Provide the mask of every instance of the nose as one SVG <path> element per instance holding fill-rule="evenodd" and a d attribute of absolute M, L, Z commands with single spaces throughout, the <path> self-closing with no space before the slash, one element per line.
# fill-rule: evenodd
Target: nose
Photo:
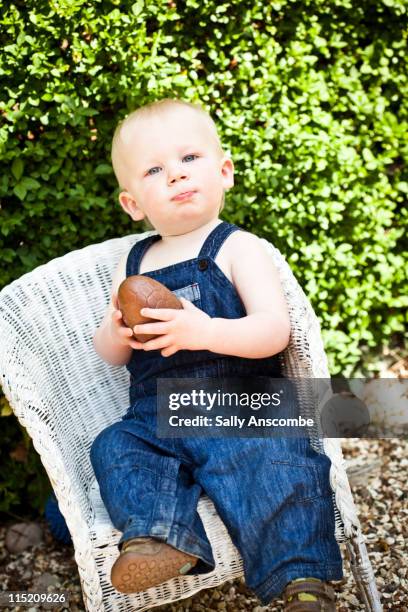
<path fill-rule="evenodd" d="M 177 164 L 170 168 L 169 167 L 168 176 L 168 183 L 169 185 L 173 184 L 179 180 L 188 178 L 188 174 L 184 165 L 184 167 L 180 166 L 182 165 Z"/>

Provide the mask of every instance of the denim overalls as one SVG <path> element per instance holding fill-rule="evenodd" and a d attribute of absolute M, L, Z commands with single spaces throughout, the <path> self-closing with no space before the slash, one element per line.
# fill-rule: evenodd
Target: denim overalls
<path fill-rule="evenodd" d="M 222 377 L 281 376 L 280 355 L 262 359 L 249 359 L 218 354 L 207 351 L 180 351 L 169 357 L 162 357 L 159 350 L 147 351 L 135 350 L 127 367 L 131 374 L 130 407 L 122 420 L 103 430 L 94 441 L 91 451 L 91 459 L 100 488 L 101 495 L 114 526 L 123 533 L 119 546 L 131 537 L 152 536 L 199 558 L 198 563 L 188 574 L 208 573 L 215 567 L 212 550 L 196 507 L 203 491 L 210 497 L 242 557 L 246 582 L 264 604 L 279 596 L 288 582 L 294 578 L 311 576 L 325 580 L 342 579 L 342 560 L 334 534 L 334 512 L 329 478 L 330 460 L 313 449 L 306 438 L 156 438 L 156 379 L 172 377 Z M 212 317 L 242 318 L 246 313 L 236 289 L 214 261 L 221 246 L 229 235 L 240 228 L 227 222 L 220 222 L 208 235 L 197 257 L 144 274 L 163 283 L 179 297 L 183 296 Z M 152 243 L 161 238 L 155 234 L 135 243 L 129 254 L 126 269 L 126 276 L 138 274 L 142 257 Z"/>

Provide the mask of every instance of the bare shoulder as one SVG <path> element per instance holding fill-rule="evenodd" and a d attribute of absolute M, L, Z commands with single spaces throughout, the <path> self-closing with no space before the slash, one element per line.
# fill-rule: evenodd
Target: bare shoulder
<path fill-rule="evenodd" d="M 256 257 L 257 254 L 263 254 L 267 252 L 261 239 L 257 236 L 245 230 L 240 230 L 232 233 L 225 242 L 225 254 L 231 263 L 231 267 L 235 264 L 239 263 L 244 257 L 247 258 Z"/>
<path fill-rule="evenodd" d="M 256 235 L 248 231 L 241 229 L 241 230 L 233 232 L 230 237 L 234 240 L 235 245 L 240 245 L 244 244 L 249 245 L 261 245 L 261 239 Z"/>
<path fill-rule="evenodd" d="M 256 235 L 246 231 L 236 231 L 226 241 L 228 257 L 231 265 L 232 281 L 245 306 L 247 314 L 263 310 L 280 311 L 283 315 L 286 311 L 286 307 L 283 290 L 280 280 L 279 273 L 268 250 L 264 241 Z"/>
<path fill-rule="evenodd" d="M 271 260 L 263 242 L 259 237 L 245 230 L 233 231 L 224 242 L 216 258 L 216 262 L 232 283 L 236 286 L 242 273 L 246 274 L 253 268 L 257 268 L 260 259 L 267 263 L 272 261 Z"/>

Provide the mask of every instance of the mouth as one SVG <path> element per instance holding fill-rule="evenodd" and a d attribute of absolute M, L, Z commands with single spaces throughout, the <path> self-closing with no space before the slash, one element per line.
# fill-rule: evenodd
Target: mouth
<path fill-rule="evenodd" d="M 183 192 L 171 198 L 172 201 L 182 201 L 186 199 L 190 199 L 196 192 L 197 191 L 185 191 L 187 192 Z"/>

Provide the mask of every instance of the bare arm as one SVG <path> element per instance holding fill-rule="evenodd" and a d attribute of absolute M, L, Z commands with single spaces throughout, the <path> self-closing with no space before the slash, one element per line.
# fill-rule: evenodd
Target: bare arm
<path fill-rule="evenodd" d="M 232 275 L 234 284 L 246 309 L 247 316 L 237 319 L 213 318 L 210 323 L 207 349 L 214 352 L 249 358 L 262 358 L 271 356 L 283 350 L 288 345 L 290 334 L 290 323 L 288 310 L 277 270 L 264 246 L 258 237 L 246 232 L 237 232 L 232 250 Z"/>
<path fill-rule="evenodd" d="M 122 319 L 122 314 L 118 308 L 117 299 L 117 293 L 119 285 L 126 278 L 126 268 L 127 252 L 121 259 L 115 272 L 112 279 L 111 300 L 106 311 L 103 319 L 96 331 L 93 338 L 93 345 L 98 355 L 106 362 L 112 365 L 124 365 L 128 363 L 131 357 L 134 346 L 132 330 L 124 325 Z"/>

